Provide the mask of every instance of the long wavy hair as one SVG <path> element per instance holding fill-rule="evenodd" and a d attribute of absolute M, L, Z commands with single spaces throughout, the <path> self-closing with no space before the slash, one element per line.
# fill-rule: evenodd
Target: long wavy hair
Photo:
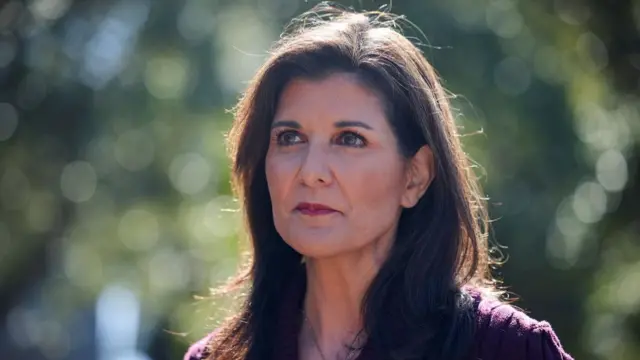
<path fill-rule="evenodd" d="M 425 144 L 433 151 L 436 165 L 436 176 L 425 194 L 413 208 L 403 210 L 399 222 L 397 236 L 388 256 L 370 285 L 362 302 L 363 332 L 376 347 L 383 358 L 448 360 L 465 358 L 473 344 L 475 323 L 473 299 L 466 289 L 472 287 L 492 292 L 495 288 L 491 275 L 487 236 L 488 221 L 486 207 L 469 159 L 462 150 L 448 97 L 434 70 L 417 47 L 398 30 L 398 17 L 384 12 L 360 13 L 322 3 L 294 20 L 289 26 L 251 82 L 235 108 L 235 120 L 228 136 L 235 191 L 241 201 L 251 243 L 248 265 L 236 276 L 233 285 L 246 285 L 247 293 L 238 312 L 222 325 L 210 346 L 210 360 L 249 360 L 268 359 L 275 344 L 274 327 L 285 288 L 304 268 L 301 264 L 302 256 L 285 243 L 275 228 L 265 172 L 265 158 L 269 144 L 270 128 L 282 90 L 293 78 L 321 79 L 335 73 L 350 73 L 380 95 L 391 126 L 398 140 L 400 153 L 408 160 Z"/>

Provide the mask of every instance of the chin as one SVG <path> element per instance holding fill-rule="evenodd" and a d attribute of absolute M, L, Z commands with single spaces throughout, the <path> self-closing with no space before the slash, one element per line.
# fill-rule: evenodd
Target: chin
<path fill-rule="evenodd" d="M 346 244 L 342 237 L 334 236 L 315 236 L 310 235 L 302 237 L 295 236 L 287 237 L 282 237 L 288 245 L 292 247 L 295 251 L 308 258 L 324 258 L 337 256 L 341 254 L 350 252 L 351 247 L 345 246 Z"/>

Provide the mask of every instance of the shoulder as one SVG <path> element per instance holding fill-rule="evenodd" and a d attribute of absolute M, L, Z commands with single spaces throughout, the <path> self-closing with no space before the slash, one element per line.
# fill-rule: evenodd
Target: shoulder
<path fill-rule="evenodd" d="M 522 311 L 511 305 L 503 303 L 493 299 L 482 299 L 476 298 L 477 308 L 476 354 L 478 359 L 499 359 L 548 360 L 574 360 L 571 356 L 565 352 L 557 336 L 548 322 L 535 320 Z"/>
<path fill-rule="evenodd" d="M 192 344 L 184 355 L 183 360 L 204 360 L 207 356 L 207 351 L 206 353 L 207 346 L 213 337 L 215 333 L 215 331 L 205 337 L 195 343 Z"/>

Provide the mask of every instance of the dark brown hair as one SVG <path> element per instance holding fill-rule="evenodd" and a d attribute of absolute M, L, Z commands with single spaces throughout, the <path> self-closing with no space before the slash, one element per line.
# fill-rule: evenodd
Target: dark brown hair
<path fill-rule="evenodd" d="M 284 289 L 294 276 L 304 270 L 300 255 L 285 243 L 275 229 L 265 173 L 265 156 L 268 148 L 270 128 L 281 91 L 294 78 L 320 79 L 337 72 L 351 74 L 378 93 L 385 105 L 386 114 L 400 145 L 399 151 L 409 160 L 423 145 L 429 146 L 435 157 L 436 175 L 428 190 L 415 207 L 403 210 L 396 238 L 388 257 L 370 286 L 362 303 L 363 331 L 385 359 L 461 359 L 467 354 L 473 342 L 475 323 L 472 297 L 466 292 L 467 286 L 493 291 L 487 242 L 487 222 L 486 208 L 469 160 L 462 149 L 447 95 L 436 74 L 419 49 L 397 30 L 397 17 L 387 13 L 358 13 L 321 4 L 294 20 L 254 78 L 235 109 L 235 121 L 228 138 L 236 192 L 241 199 L 252 245 L 249 264 L 234 283 L 247 285 L 248 293 L 238 313 L 224 323 L 212 344 L 211 359 L 221 360 L 242 359 L 268 359 L 275 341 L 273 329 Z"/>

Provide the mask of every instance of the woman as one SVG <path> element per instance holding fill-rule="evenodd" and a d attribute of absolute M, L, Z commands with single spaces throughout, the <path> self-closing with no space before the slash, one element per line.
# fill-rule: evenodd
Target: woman
<path fill-rule="evenodd" d="M 191 347 L 184 359 L 302 359 L 307 360 L 360 359 L 569 359 L 548 323 L 535 321 L 511 306 L 501 303 L 489 270 L 486 209 L 468 160 L 461 148 L 447 97 L 434 71 L 418 49 L 394 28 L 394 20 L 389 14 L 355 14 L 322 5 L 298 19 L 257 74 L 237 106 L 235 121 L 229 137 L 235 185 L 243 206 L 252 242 L 251 264 L 235 285 L 248 284 L 248 294 L 238 313 L 211 335 Z"/>

